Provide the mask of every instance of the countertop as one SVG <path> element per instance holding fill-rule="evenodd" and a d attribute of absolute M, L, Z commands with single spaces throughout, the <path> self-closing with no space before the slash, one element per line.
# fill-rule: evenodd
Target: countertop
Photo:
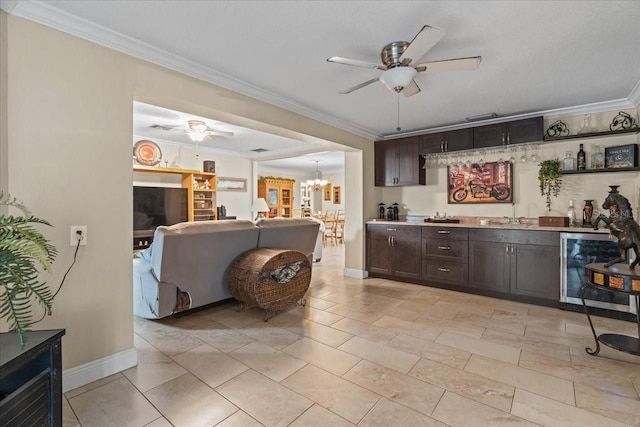
<path fill-rule="evenodd" d="M 471 228 L 494 229 L 530 230 L 539 231 L 551 231 L 580 233 L 601 233 L 608 234 L 609 230 L 603 227 L 598 230 L 594 230 L 593 227 L 562 227 L 542 226 L 538 225 L 538 218 L 527 218 L 521 219 L 521 224 L 509 224 L 506 219 L 500 218 L 455 217 L 460 220 L 460 223 L 428 223 L 416 221 L 397 221 L 375 220 L 370 220 L 365 223 L 369 224 L 392 225 L 406 225 L 430 227 L 454 227 Z M 488 221 L 488 225 L 484 225 L 484 220 Z M 483 224 L 479 223 L 482 218 Z"/>

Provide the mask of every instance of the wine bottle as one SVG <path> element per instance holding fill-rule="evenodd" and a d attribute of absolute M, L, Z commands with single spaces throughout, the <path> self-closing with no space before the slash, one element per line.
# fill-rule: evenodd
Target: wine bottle
<path fill-rule="evenodd" d="M 577 154 L 577 169 L 580 170 L 585 170 L 586 168 L 586 154 L 583 148 L 583 144 L 580 144 L 580 146 L 579 150 Z"/>
<path fill-rule="evenodd" d="M 569 226 L 571 227 L 575 227 L 576 225 L 576 211 L 574 205 L 574 200 L 570 200 L 570 204 L 567 213 L 567 215 L 569 219 Z"/>

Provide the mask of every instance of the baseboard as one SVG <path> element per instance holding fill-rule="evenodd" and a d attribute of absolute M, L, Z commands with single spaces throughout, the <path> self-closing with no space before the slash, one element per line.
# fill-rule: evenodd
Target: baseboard
<path fill-rule="evenodd" d="M 343 275 L 347 277 L 362 279 L 363 279 L 368 277 L 368 273 L 366 270 L 362 270 L 349 268 L 345 268 L 343 271 Z"/>
<path fill-rule="evenodd" d="M 63 392 L 66 392 L 122 371 L 137 365 L 137 352 L 135 347 L 115 354 L 72 368 L 63 371 Z"/>

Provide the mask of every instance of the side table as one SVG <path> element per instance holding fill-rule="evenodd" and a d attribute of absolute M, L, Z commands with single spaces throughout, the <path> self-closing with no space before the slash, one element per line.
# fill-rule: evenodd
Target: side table
<path fill-rule="evenodd" d="M 584 348 L 586 352 L 591 355 L 597 355 L 600 350 L 600 342 L 619 351 L 640 356 L 640 267 L 637 271 L 629 268 L 628 264 L 615 264 L 609 267 L 604 267 L 604 263 L 593 263 L 587 265 L 588 281 L 582 285 L 579 292 L 596 344 L 595 350 L 588 347 Z M 631 298 L 635 298 L 636 312 L 636 320 L 638 331 L 638 338 L 624 335 L 608 333 L 597 335 L 592 322 L 589 311 L 584 299 L 584 292 L 587 287 L 592 287 L 601 290 L 627 294 Z"/>

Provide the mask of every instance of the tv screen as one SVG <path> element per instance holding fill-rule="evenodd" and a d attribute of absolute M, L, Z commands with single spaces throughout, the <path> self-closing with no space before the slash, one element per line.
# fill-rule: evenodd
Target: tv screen
<path fill-rule="evenodd" d="M 172 225 L 181 222 L 187 222 L 187 188 L 181 188 L 149 187 L 139 186 L 133 186 L 133 218 L 134 230 L 153 230 L 157 227 L 163 225 Z"/>

